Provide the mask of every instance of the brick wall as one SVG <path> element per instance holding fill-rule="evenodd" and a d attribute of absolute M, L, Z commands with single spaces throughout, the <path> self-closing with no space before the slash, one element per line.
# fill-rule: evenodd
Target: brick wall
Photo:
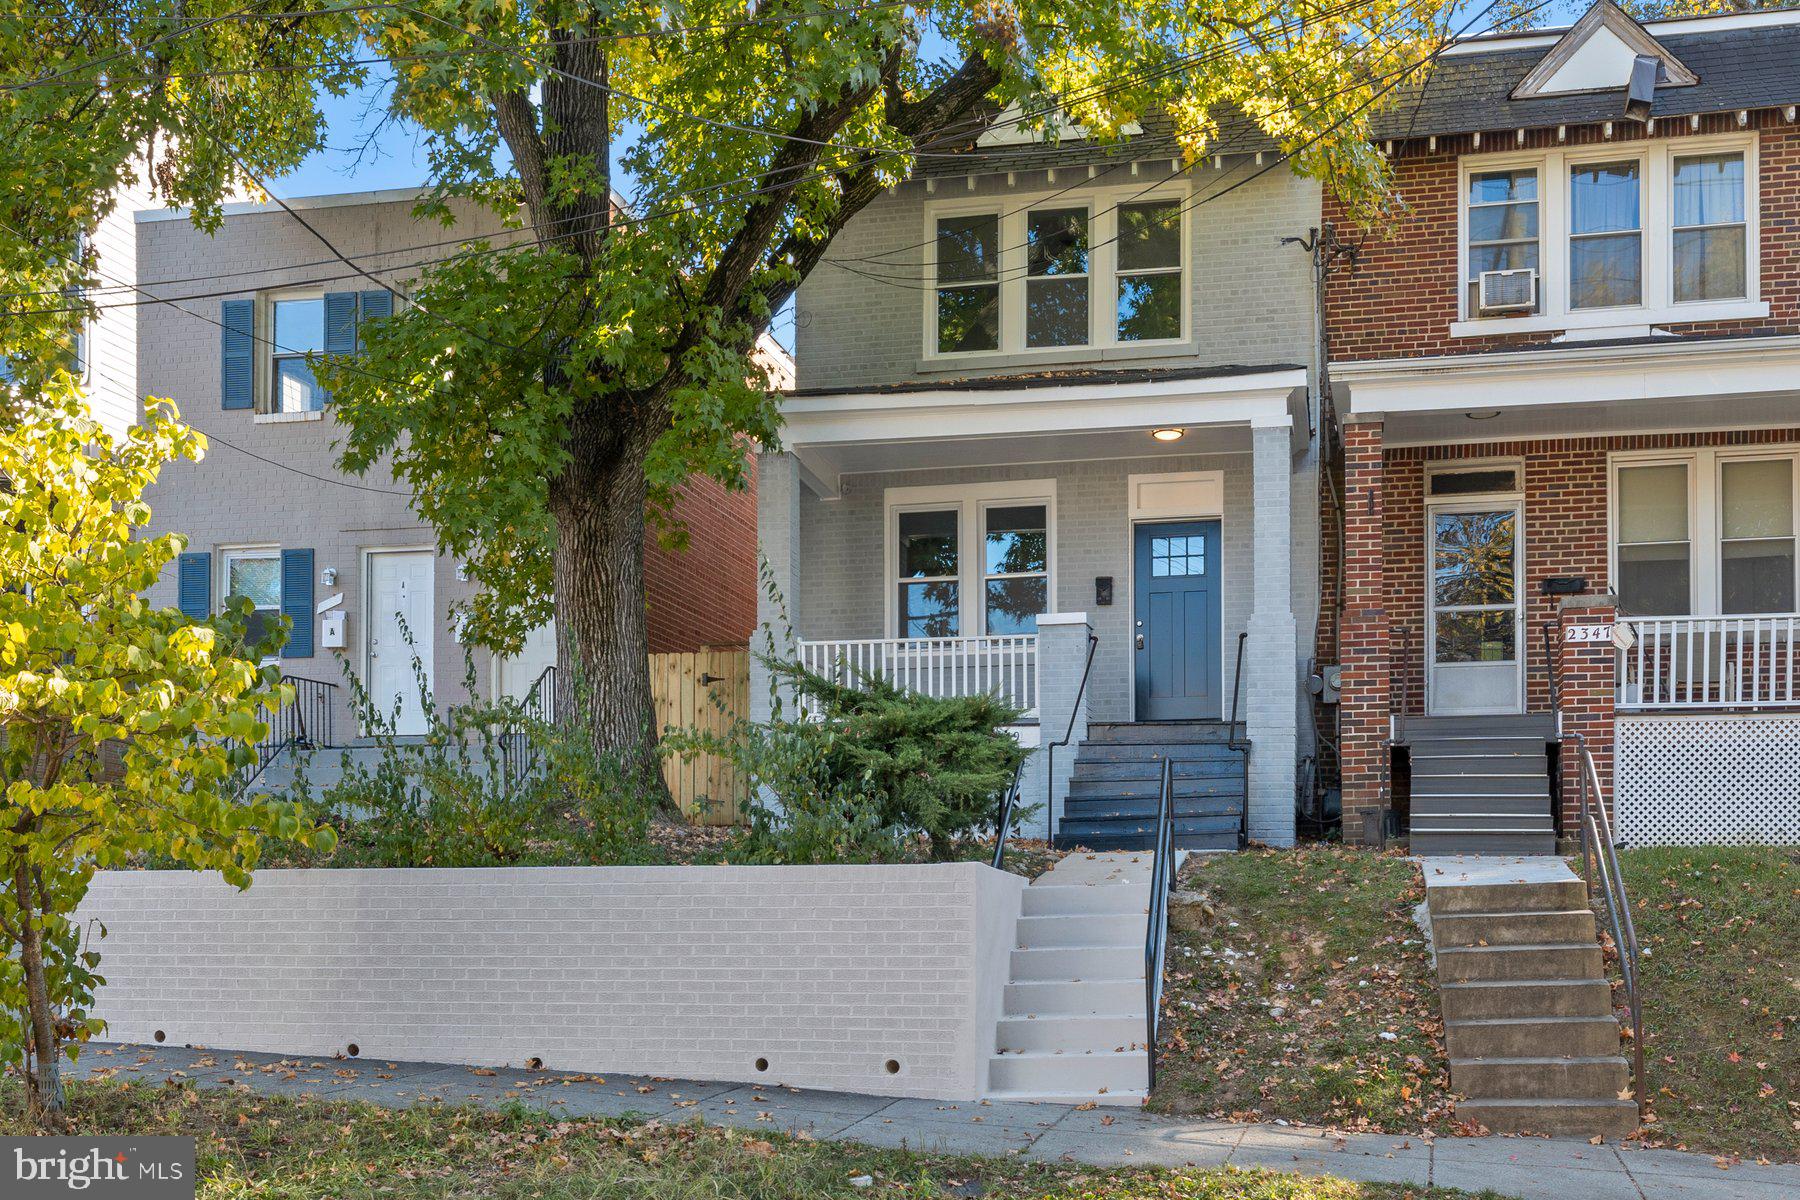
<path fill-rule="evenodd" d="M 1388 802 L 1389 672 L 1389 636 L 1385 554 L 1381 551 L 1386 519 L 1384 515 L 1383 427 L 1377 422 L 1346 426 L 1344 437 L 1345 550 L 1343 612 L 1339 627 L 1342 682 L 1339 706 L 1343 820 L 1346 841 L 1359 837 L 1362 815 L 1384 808 Z"/>
<path fill-rule="evenodd" d="M 97 1009 L 114 1038 L 148 1043 L 160 1029 L 171 1043 L 315 1056 L 330 1056 L 355 1043 L 363 1057 L 518 1066 L 537 1056 L 548 1068 L 661 1075 L 967 1100 L 984 1093 L 1024 880 L 974 863 L 918 866 L 339 870 L 268 870 L 240 893 L 212 872 L 101 872 L 79 914 L 105 923 L 106 978 Z"/>
<path fill-rule="evenodd" d="M 672 513 L 688 530 L 688 542 L 684 549 L 667 550 L 653 534 L 646 541 L 645 578 L 649 648 L 651 653 L 694 651 L 705 645 L 747 645 L 756 623 L 758 580 L 755 483 L 756 455 L 749 455 L 750 487 L 734 491 L 709 478 L 691 478 L 682 488 Z"/>
<path fill-rule="evenodd" d="M 1393 166 L 1403 214 L 1388 235 L 1364 239 L 1353 267 L 1333 273 L 1327 289 L 1327 316 L 1335 361 L 1468 353 L 1542 343 L 1556 335 L 1546 332 L 1490 337 L 1450 338 L 1449 325 L 1458 315 L 1458 156 L 1475 154 L 1471 137 L 1439 138 L 1435 153 L 1419 142 L 1401 149 Z M 1750 115 L 1751 126 L 1760 130 L 1760 163 L 1762 298 L 1772 306 L 1768 319 L 1660 326 L 1674 331 L 1728 334 L 1764 331 L 1800 332 L 1800 129 L 1773 112 Z M 1590 144 L 1628 144 L 1642 137 L 1634 123 L 1619 121 L 1609 141 L 1595 128 L 1569 128 L 1566 142 L 1558 143 L 1555 129 L 1529 131 L 1522 148 L 1511 137 L 1487 140 L 1484 147 L 1496 151 Z M 1698 134 L 1736 132 L 1734 114 L 1703 118 Z M 1334 197 L 1325 198 L 1324 215 L 1349 237 L 1352 225 Z M 1686 127 L 1674 132 L 1660 122 L 1657 140 L 1689 136 Z"/>

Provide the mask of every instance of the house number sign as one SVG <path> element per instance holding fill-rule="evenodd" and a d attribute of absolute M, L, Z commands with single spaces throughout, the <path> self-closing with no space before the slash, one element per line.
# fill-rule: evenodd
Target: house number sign
<path fill-rule="evenodd" d="M 1565 641 L 1571 643 L 1605 643 L 1614 641 L 1614 624 L 1598 624 L 1572 625 L 1565 628 Z"/>

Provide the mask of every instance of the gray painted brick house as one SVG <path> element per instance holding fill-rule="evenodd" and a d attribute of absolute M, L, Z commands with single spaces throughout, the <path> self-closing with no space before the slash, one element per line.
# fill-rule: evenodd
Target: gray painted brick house
<path fill-rule="evenodd" d="M 852 221 L 799 292 L 796 311 L 797 389 L 787 401 L 784 446 L 759 464 L 759 539 L 785 601 L 763 615 L 774 626 L 785 607 L 800 658 L 820 671 L 877 672 L 931 692 L 998 691 L 1028 713 L 1019 731 L 1028 746 L 1059 742 L 1052 788 L 1037 753 L 1021 792 L 1064 838 L 1094 847 L 1139 844 L 1163 756 L 1177 759 L 1177 830 L 1186 846 L 1236 846 L 1246 790 L 1229 723 L 1235 703 L 1248 739 L 1248 836 L 1276 843 L 1293 840 L 1296 765 L 1311 746 L 1301 687 L 1317 618 L 1318 520 L 1313 382 L 1317 341 L 1311 255 L 1297 244 L 1320 221 L 1318 187 L 1251 149 L 1183 166 L 1166 137 L 1150 133 L 1114 150 L 1005 138 L 957 160 L 931 160 Z M 769 704 L 766 684 L 752 683 L 753 703 Z"/>

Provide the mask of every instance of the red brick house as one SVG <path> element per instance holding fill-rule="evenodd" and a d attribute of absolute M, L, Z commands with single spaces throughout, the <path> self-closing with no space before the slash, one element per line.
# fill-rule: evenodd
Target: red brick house
<path fill-rule="evenodd" d="M 1403 827 L 1418 851 L 1548 851 L 1556 834 L 1574 835 L 1578 748 L 1590 750 L 1621 837 L 1632 842 L 1800 841 L 1800 700 L 1796 540 L 1800 454 L 1800 12 L 1769 12 L 1638 24 L 1603 0 L 1568 30 L 1469 39 L 1448 50 L 1425 86 L 1389 113 L 1380 132 L 1405 210 L 1388 235 L 1369 237 L 1334 264 L 1325 289 L 1332 393 L 1342 427 L 1341 489 L 1327 489 L 1326 545 L 1343 544 L 1319 652 L 1342 666 L 1339 752 L 1346 836 Z M 1326 220 L 1350 227 L 1328 199 Z"/>

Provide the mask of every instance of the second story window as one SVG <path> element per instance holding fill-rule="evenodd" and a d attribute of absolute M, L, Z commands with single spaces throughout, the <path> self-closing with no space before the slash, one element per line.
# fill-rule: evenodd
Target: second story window
<path fill-rule="evenodd" d="M 939 353 L 991 351 L 1000 348 L 999 217 L 979 215 L 939 219 L 937 223 L 937 349 Z"/>
<path fill-rule="evenodd" d="M 1153 341 L 1179 338 L 1182 326 L 1181 206 L 1173 201 L 1122 205 L 1118 210 L 1116 327 L 1118 341 Z"/>
<path fill-rule="evenodd" d="M 1470 176 L 1467 197 L 1467 311 L 1478 314 L 1482 309 L 1481 278 L 1485 272 L 1540 270 L 1540 206 L 1536 168 L 1479 172 Z M 1536 303 L 1516 311 L 1536 311 Z"/>
<path fill-rule="evenodd" d="M 1673 171 L 1672 256 L 1674 299 L 1678 302 L 1743 298 L 1746 294 L 1747 236 L 1743 153 L 1676 157 Z"/>
<path fill-rule="evenodd" d="M 1641 303 L 1643 294 L 1643 251 L 1640 217 L 1640 164 L 1636 159 L 1610 163 L 1575 165 L 1571 170 L 1570 212 L 1569 303 L 1571 309 L 1635 306 Z"/>
<path fill-rule="evenodd" d="M 306 355 L 326 350 L 324 302 L 322 297 L 279 299 L 272 301 L 270 395 L 267 412 L 286 413 L 316 411 L 324 406 L 324 392 L 315 378 Z"/>
<path fill-rule="evenodd" d="M 1033 210 L 1027 217 L 1027 261 L 1025 341 L 1028 348 L 1083 345 L 1089 341 L 1089 215 L 1083 208 Z"/>

